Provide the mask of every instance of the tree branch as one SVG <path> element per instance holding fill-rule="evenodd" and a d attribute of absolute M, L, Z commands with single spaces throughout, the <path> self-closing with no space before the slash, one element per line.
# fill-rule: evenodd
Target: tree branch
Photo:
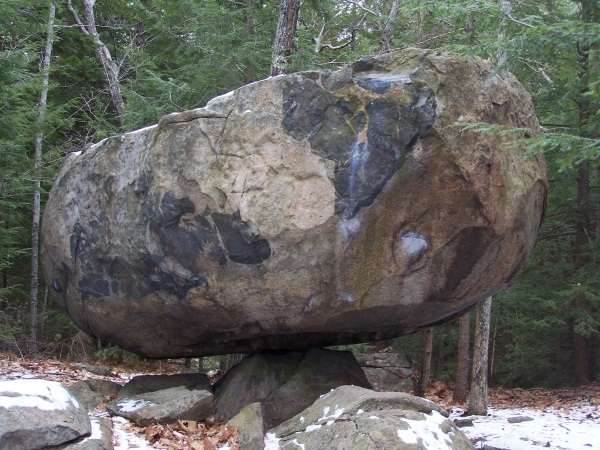
<path fill-rule="evenodd" d="M 88 35 L 90 34 L 86 27 L 83 23 L 78 15 L 77 11 L 73 8 L 71 0 L 67 0 L 66 3 L 68 11 L 70 12 L 74 19 L 76 24 L 80 29 L 83 33 Z"/>
<path fill-rule="evenodd" d="M 353 29 L 351 34 L 351 38 L 346 42 L 339 45 L 335 46 L 330 43 L 324 44 L 318 42 L 317 38 L 314 38 L 315 44 L 317 44 L 318 48 L 316 49 L 316 53 L 320 53 L 324 48 L 327 48 L 333 50 L 338 50 L 346 47 L 350 45 L 355 42 L 355 40 L 357 29 Z"/>

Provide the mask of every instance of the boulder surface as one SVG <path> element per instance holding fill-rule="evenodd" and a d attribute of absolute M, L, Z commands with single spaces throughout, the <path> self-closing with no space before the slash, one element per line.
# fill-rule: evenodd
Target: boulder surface
<path fill-rule="evenodd" d="M 415 370 L 404 355 L 400 355 L 394 352 L 379 352 L 364 354 L 357 358 L 358 363 L 360 364 L 368 380 L 376 391 L 408 392 L 414 389 L 413 377 Z"/>
<path fill-rule="evenodd" d="M 62 444 L 90 434 L 92 430 L 90 420 L 87 413 L 61 384 L 44 380 L 31 379 L 27 380 L 16 380 L 0 382 L 0 450 L 34 450 Z"/>
<path fill-rule="evenodd" d="M 264 440 L 266 450 L 274 450 L 292 444 L 296 447 L 308 449 L 336 449 L 358 448 L 366 450 L 393 449 L 404 450 L 472 450 L 474 446 L 452 421 L 447 418 L 448 413 L 439 406 L 428 400 L 403 393 L 380 393 L 355 386 L 342 386 L 316 400 L 311 406 L 287 421 L 268 431 Z"/>
<path fill-rule="evenodd" d="M 265 428 L 270 428 L 288 419 L 310 405 L 320 396 L 342 385 L 354 385 L 368 388 L 372 387 L 352 352 L 314 348 L 301 355 L 294 353 L 272 354 L 258 353 L 245 358 L 222 377 L 214 387 L 216 415 L 229 420 L 250 403 L 259 402 L 262 406 L 262 411 Z"/>
<path fill-rule="evenodd" d="M 213 99 L 203 108 L 164 116 L 157 125 L 108 139 L 67 157 L 50 193 L 42 226 L 44 275 L 59 304 L 81 329 L 96 337 L 149 357 L 180 357 L 274 349 L 298 349 L 392 338 L 447 320 L 474 303 L 507 287 L 532 249 L 544 209 L 547 185 L 543 158 L 527 154 L 515 137 L 464 131 L 465 123 L 485 122 L 510 128 L 539 129 L 529 95 L 511 74 L 496 74 L 481 58 L 464 59 L 427 50 L 411 49 L 363 59 L 336 71 L 312 71 L 266 79 Z"/>

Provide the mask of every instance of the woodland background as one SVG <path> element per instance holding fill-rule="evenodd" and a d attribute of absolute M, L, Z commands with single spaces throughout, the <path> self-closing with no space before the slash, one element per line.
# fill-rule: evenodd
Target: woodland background
<path fill-rule="evenodd" d="M 0 351 L 20 355 L 70 358 L 124 356 L 120 349 L 86 339 L 52 303 L 38 273 L 38 235 L 40 208 L 64 156 L 102 138 L 156 123 L 163 114 L 199 107 L 215 96 L 272 74 L 309 69 L 334 69 L 359 57 L 409 46 L 438 49 L 489 59 L 496 71 L 511 71 L 532 95 L 543 133 L 527 140 L 531 152 L 543 151 L 547 157 L 550 185 L 548 211 L 534 252 L 509 289 L 493 298 L 488 369 L 491 384 L 524 387 L 590 383 L 600 375 L 600 1 L 557 0 L 305 0 L 112 0 L 28 1 L 0 0 Z M 458 363 L 459 324 L 453 322 L 435 328 L 431 357 L 432 373 L 437 379 L 453 379 Z M 394 348 L 419 362 L 424 335 L 419 333 L 394 340 Z M 524 130 L 500 130 L 476 123 L 477 131 L 510 133 Z"/>

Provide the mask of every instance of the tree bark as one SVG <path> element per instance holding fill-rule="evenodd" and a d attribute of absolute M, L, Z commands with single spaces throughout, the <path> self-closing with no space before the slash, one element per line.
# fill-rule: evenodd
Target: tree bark
<path fill-rule="evenodd" d="M 575 224 L 574 268 L 580 272 L 590 261 L 590 256 L 588 248 L 591 238 L 590 165 L 587 161 L 580 164 L 577 170 L 577 214 Z M 577 99 L 579 117 L 580 135 L 586 137 L 591 137 L 588 128 L 590 119 L 597 113 L 597 105 L 593 105 L 589 96 L 590 85 L 595 81 L 592 71 L 591 53 L 596 50 L 589 41 L 581 41 L 577 43 L 578 57 L 579 95 Z M 570 321 L 573 349 L 572 372 L 572 381 L 578 385 L 590 384 L 591 379 L 591 368 L 589 354 L 589 337 L 582 335 L 575 330 L 575 319 Z M 580 2 L 581 20 L 587 23 L 596 23 L 600 18 L 600 9 L 595 1 L 584 0 Z M 581 305 L 577 307 L 587 309 L 587 314 L 592 314 L 589 307 L 584 299 L 577 298 L 580 294 L 576 292 L 574 302 Z"/>
<path fill-rule="evenodd" d="M 42 87 L 39 104 L 37 124 L 38 130 L 36 135 L 34 157 L 34 186 L 33 209 L 31 240 L 32 253 L 31 254 L 31 276 L 30 299 L 30 352 L 37 353 L 38 344 L 37 341 L 37 304 L 39 277 L 39 235 L 41 200 L 41 176 L 43 132 L 42 128 L 46 115 L 50 64 L 54 39 L 54 31 L 55 7 L 52 1 L 50 2 L 47 26 L 47 36 L 44 55 L 42 62 L 41 70 L 43 75 L 42 80 Z"/>
<path fill-rule="evenodd" d="M 92 37 L 96 45 L 96 52 L 101 61 L 107 80 L 112 103 L 115 109 L 120 124 L 122 127 L 125 111 L 125 105 L 120 88 L 119 75 L 119 71 L 117 65 L 114 61 L 108 48 L 101 39 L 96 27 L 93 8 L 96 0 L 82 0 L 84 14 L 87 24 L 83 23 L 73 6 L 71 0 L 67 0 L 67 7 L 81 31 L 86 34 Z"/>
<path fill-rule="evenodd" d="M 508 58 L 508 54 L 506 48 L 503 48 L 504 43 L 505 39 L 505 33 L 504 29 L 505 23 L 504 17 L 501 22 L 500 28 L 500 32 L 498 34 L 498 40 L 500 48 L 498 52 L 498 66 L 501 67 L 505 65 Z M 512 0 L 498 0 L 500 9 L 504 14 L 510 15 L 512 12 Z"/>
<path fill-rule="evenodd" d="M 253 5 L 253 0 L 246 0 L 246 31 L 248 39 L 252 39 L 254 36 L 254 25 L 252 3 Z M 249 62 L 246 72 L 246 82 L 250 83 L 254 80 L 255 74 L 253 62 Z"/>
<path fill-rule="evenodd" d="M 385 53 L 390 51 L 393 38 L 393 33 L 395 26 L 395 22 L 398 17 L 400 4 L 401 4 L 403 0 L 393 0 L 393 1 L 389 17 L 382 31 L 379 53 Z"/>
<path fill-rule="evenodd" d="M 492 301 L 492 297 L 488 297 L 487 299 L 477 304 L 476 311 L 477 316 L 476 321 L 472 376 L 471 387 L 471 394 L 468 409 L 468 414 L 473 415 L 487 415 L 488 389 L 488 353 L 490 329 Z"/>
<path fill-rule="evenodd" d="M 469 369 L 470 332 L 471 309 L 470 308 L 460 316 L 458 322 L 459 327 L 458 334 L 458 356 L 457 369 L 455 377 L 455 385 L 453 395 L 453 402 L 462 404 L 466 402 Z"/>
<path fill-rule="evenodd" d="M 431 365 L 433 345 L 433 341 L 434 327 L 424 329 L 424 336 L 422 358 L 421 373 L 421 377 L 419 390 L 418 395 L 420 396 L 424 396 L 429 383 L 429 379 L 431 374 Z"/>
<path fill-rule="evenodd" d="M 274 76 L 288 73 L 289 61 L 290 56 L 295 52 L 294 41 L 296 34 L 300 8 L 302 3 L 301 0 L 281 0 L 280 5 L 279 15 L 274 43 L 270 72 L 270 76 Z"/>

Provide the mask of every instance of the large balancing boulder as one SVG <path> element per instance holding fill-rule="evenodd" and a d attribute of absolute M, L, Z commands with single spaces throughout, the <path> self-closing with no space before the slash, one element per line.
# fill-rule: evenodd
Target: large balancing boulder
<path fill-rule="evenodd" d="M 465 123 L 485 122 L 509 128 L 539 129 L 529 96 L 511 74 L 495 74 L 486 62 L 417 49 L 409 50 L 361 59 L 337 71 L 311 71 L 259 81 L 210 101 L 204 108 L 167 115 L 157 125 L 104 140 L 83 151 L 69 155 L 50 192 L 42 226 L 44 275 L 62 308 L 87 333 L 149 357 L 175 357 L 273 349 L 295 349 L 391 338 L 446 320 L 468 306 L 506 287 L 533 248 L 547 193 L 543 158 L 529 155 L 513 136 L 465 131 Z"/>

